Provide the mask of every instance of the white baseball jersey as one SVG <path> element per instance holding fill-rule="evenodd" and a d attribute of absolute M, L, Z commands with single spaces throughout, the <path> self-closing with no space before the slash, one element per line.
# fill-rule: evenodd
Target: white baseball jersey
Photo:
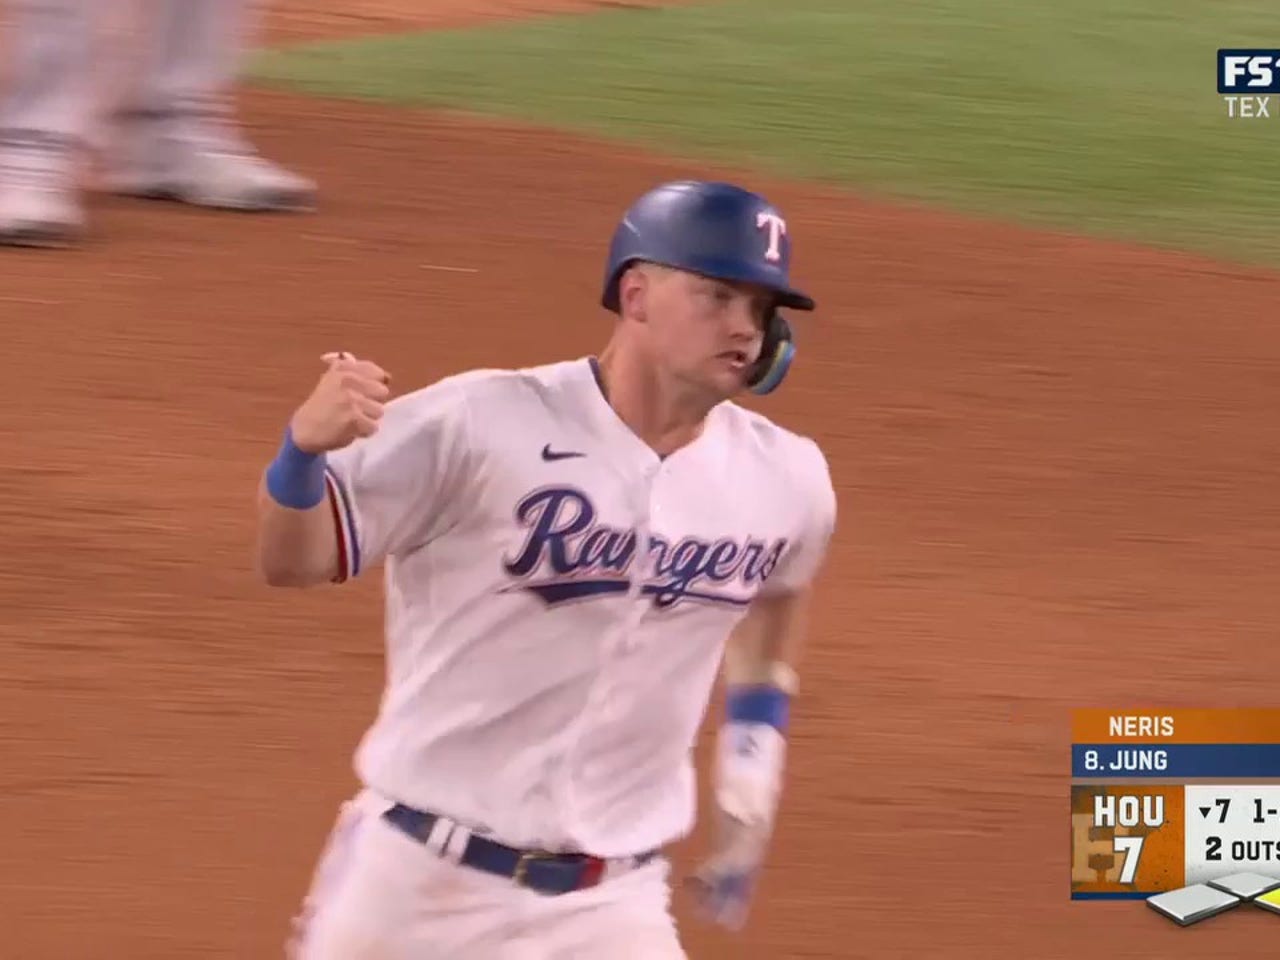
<path fill-rule="evenodd" d="M 481 370 L 450 377 L 388 403 L 378 434 L 330 455 L 329 482 L 340 532 L 344 578 L 385 563 L 387 684 L 378 716 L 359 746 L 355 767 L 364 783 L 393 800 L 446 816 L 510 845 L 614 857 L 656 848 L 687 835 L 693 824 L 697 787 L 690 754 L 714 686 L 727 636 L 756 595 L 799 588 L 814 578 L 835 523 L 835 498 L 825 459 L 816 444 L 730 402 L 714 408 L 699 439 L 662 460 L 618 418 L 603 394 L 592 357 L 523 370 Z"/>

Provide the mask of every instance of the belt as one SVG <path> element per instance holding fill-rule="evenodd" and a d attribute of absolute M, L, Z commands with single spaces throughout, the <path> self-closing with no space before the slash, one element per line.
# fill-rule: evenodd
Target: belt
<path fill-rule="evenodd" d="M 439 854 L 469 867 L 514 880 L 517 885 L 548 895 L 560 895 L 596 886 L 604 880 L 608 867 L 615 864 L 633 868 L 653 860 L 660 852 L 652 851 L 636 856 L 612 860 L 581 854 L 526 850 L 510 847 L 493 840 L 472 834 L 459 852 L 451 840 L 452 832 L 463 829 L 437 814 L 413 809 L 398 803 L 381 814 L 385 820 L 413 839 L 429 847 Z M 439 828 L 447 828 L 443 839 L 434 836 Z"/>

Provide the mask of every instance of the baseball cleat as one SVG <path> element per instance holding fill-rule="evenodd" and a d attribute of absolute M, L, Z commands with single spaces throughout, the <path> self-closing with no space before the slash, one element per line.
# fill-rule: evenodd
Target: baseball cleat
<path fill-rule="evenodd" d="M 140 169 L 115 173 L 107 177 L 108 190 L 121 195 L 174 201 L 218 209 L 264 212 L 307 212 L 315 209 L 317 188 L 314 182 L 251 153 L 226 152 L 203 148 L 180 148 L 172 162 L 149 164 Z"/>
<path fill-rule="evenodd" d="M 0 165 L 0 243 L 15 247 L 68 247 L 77 242 L 84 229 L 84 215 L 75 192 L 53 170 L 19 169 L 11 165 Z"/>
<path fill-rule="evenodd" d="M 80 239 L 81 229 L 76 226 L 61 222 L 20 220 L 11 222 L 0 221 L 0 245 L 35 248 L 54 249 L 63 249 L 73 246 Z"/>

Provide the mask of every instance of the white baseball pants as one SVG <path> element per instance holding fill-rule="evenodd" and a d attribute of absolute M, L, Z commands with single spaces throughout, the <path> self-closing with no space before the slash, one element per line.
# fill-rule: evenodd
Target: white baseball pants
<path fill-rule="evenodd" d="M 343 807 L 316 870 L 288 951 L 291 960 L 590 960 L 686 960 L 670 912 L 669 863 L 660 857 L 589 889 L 552 897 L 517 886 L 513 881 L 446 860 L 379 817 L 390 804 L 365 790 Z"/>

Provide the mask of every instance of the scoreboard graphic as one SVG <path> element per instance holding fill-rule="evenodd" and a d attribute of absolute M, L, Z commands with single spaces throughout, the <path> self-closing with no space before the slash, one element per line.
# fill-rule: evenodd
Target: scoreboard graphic
<path fill-rule="evenodd" d="M 1238 907 L 1275 912 L 1280 925 L 1280 709 L 1181 709 L 1141 712 L 1088 708 L 1072 713 L 1071 850 L 1071 896 L 1073 900 L 1139 900 L 1177 924 L 1189 925 Z"/>

